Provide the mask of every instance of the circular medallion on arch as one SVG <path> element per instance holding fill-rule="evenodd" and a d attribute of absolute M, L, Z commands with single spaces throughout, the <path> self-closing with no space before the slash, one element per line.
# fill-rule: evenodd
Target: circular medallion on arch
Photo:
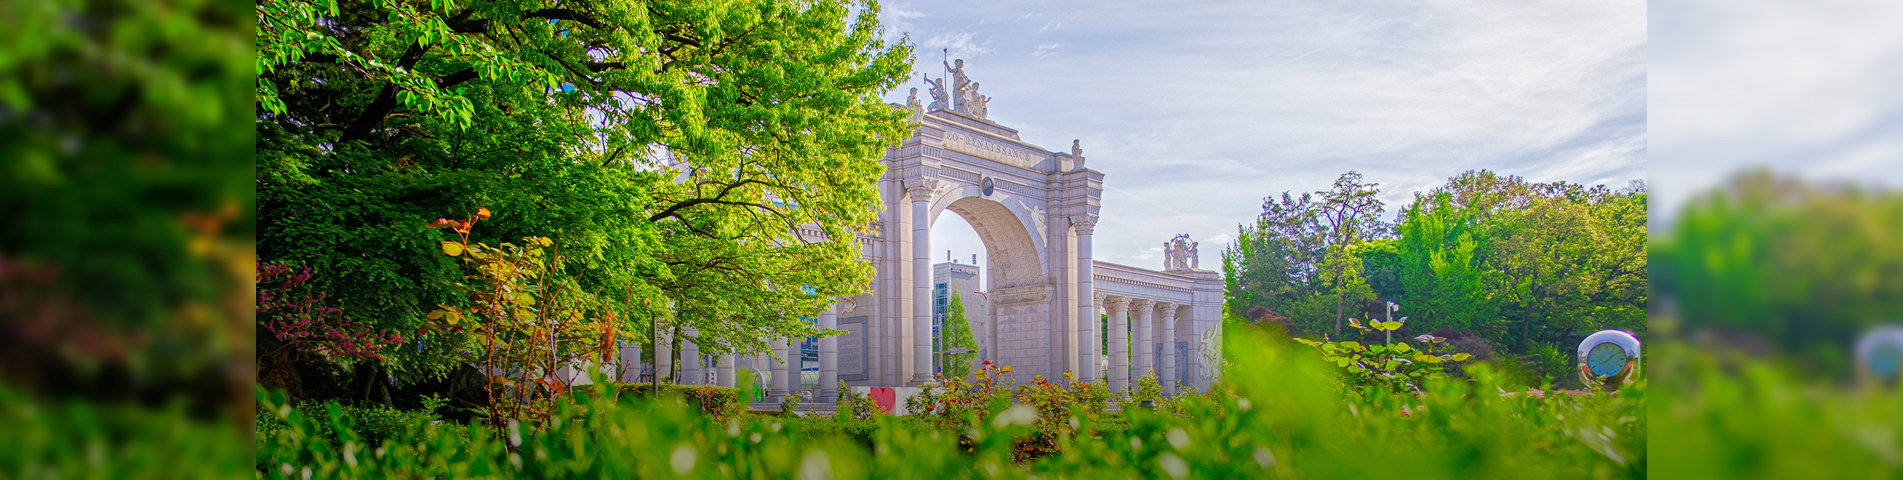
<path fill-rule="evenodd" d="M 995 190 L 995 183 L 993 178 L 987 175 L 982 177 L 980 183 L 981 191 L 983 196 L 988 197 L 992 196 Z"/>

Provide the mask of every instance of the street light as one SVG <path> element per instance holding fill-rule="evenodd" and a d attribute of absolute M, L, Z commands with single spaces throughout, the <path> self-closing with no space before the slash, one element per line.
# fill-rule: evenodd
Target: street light
<path fill-rule="evenodd" d="M 951 354 L 963 354 L 976 353 L 976 351 L 968 348 L 957 348 L 953 349 L 942 349 L 937 355 L 939 374 L 944 375 L 944 362 L 943 356 L 948 353 Z"/>

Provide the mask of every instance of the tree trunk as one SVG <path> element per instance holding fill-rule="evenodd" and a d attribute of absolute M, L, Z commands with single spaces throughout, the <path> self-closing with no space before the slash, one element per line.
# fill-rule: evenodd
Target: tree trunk
<path fill-rule="evenodd" d="M 1334 332 L 1335 336 L 1339 337 L 1343 320 L 1344 305 L 1345 301 L 1344 298 L 1338 289 L 1336 293 L 1337 299 L 1337 317 L 1334 326 Z"/>
<path fill-rule="evenodd" d="M 1523 320 L 1521 341 L 1522 351 L 1525 352 L 1530 350 L 1530 338 L 1529 338 L 1531 314 L 1531 307 L 1532 301 L 1530 298 L 1523 309 Z"/>

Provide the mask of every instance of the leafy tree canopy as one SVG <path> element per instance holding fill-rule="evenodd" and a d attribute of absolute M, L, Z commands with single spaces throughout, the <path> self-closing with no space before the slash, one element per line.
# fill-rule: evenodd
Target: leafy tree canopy
<path fill-rule="evenodd" d="M 829 1 L 678 2 L 602 1 L 405 1 L 265 0 L 257 3 L 258 186 L 262 259 L 311 265 L 321 278 L 313 282 L 350 315 L 398 332 L 416 330 L 430 310 L 464 301 L 461 264 L 437 251 L 450 234 L 424 227 L 437 217 L 463 218 L 484 207 L 495 214 L 469 241 L 492 245 L 545 235 L 583 289 L 601 298 L 601 308 L 623 312 L 622 336 L 645 339 L 648 319 L 699 328 L 703 352 L 758 351 L 765 336 L 818 334 L 798 317 L 815 315 L 831 296 L 857 294 L 868 284 L 869 268 L 859 262 L 856 236 L 876 218 L 879 157 L 904 131 L 902 113 L 878 99 L 909 72 L 911 45 L 883 41 L 876 3 Z M 444 372 L 468 355 L 454 338 L 402 348 L 390 368 L 407 378 Z"/>

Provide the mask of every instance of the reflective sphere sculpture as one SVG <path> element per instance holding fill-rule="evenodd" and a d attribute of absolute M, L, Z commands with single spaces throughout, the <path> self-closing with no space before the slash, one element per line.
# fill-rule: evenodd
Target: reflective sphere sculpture
<path fill-rule="evenodd" d="M 1621 330 L 1604 330 L 1589 335 L 1580 344 L 1578 350 L 1580 380 L 1584 385 L 1613 390 L 1635 381 L 1639 374 L 1641 350 L 1639 340 L 1629 333 Z"/>
<path fill-rule="evenodd" d="M 1894 384 L 1903 370 L 1903 327 L 1889 325 L 1875 328 L 1863 334 L 1855 345 L 1854 354 L 1860 374 L 1864 378 L 1885 384 Z"/>

